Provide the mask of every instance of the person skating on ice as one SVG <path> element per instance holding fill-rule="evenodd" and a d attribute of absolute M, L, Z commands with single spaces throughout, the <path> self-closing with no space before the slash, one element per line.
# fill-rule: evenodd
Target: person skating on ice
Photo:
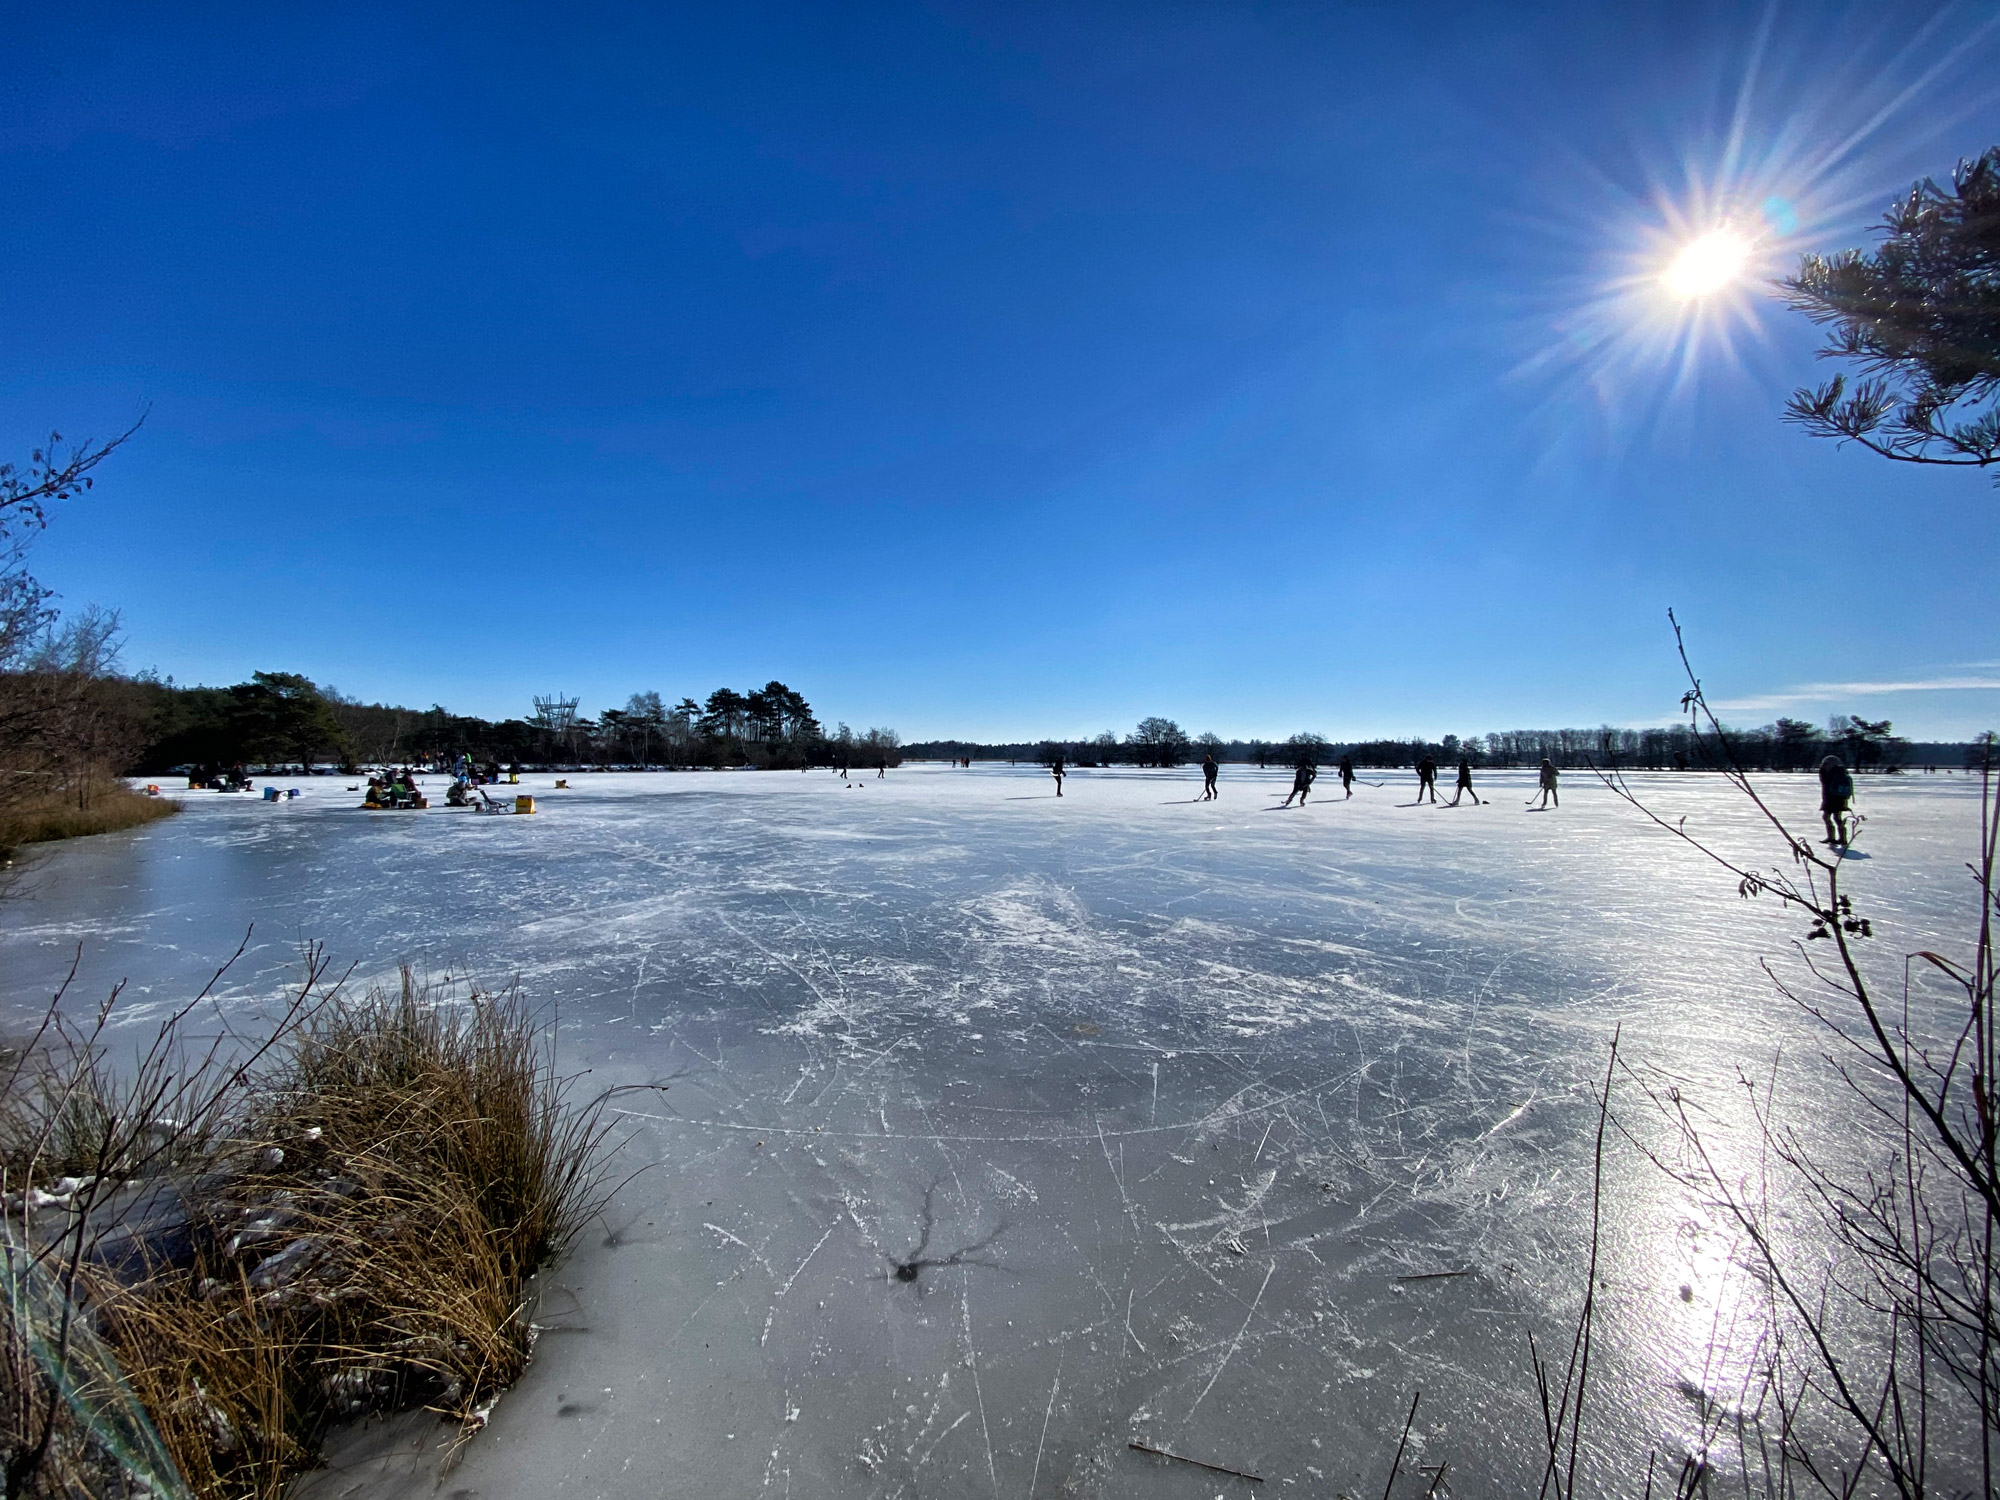
<path fill-rule="evenodd" d="M 1559 806 L 1558 786 L 1559 772 L 1551 760 L 1545 757 L 1541 762 L 1539 774 L 1539 809 L 1545 809 L 1551 806 Z M 1535 807 L 1536 803 L 1531 801 L 1530 806 Z"/>
<path fill-rule="evenodd" d="M 1050 768 L 1058 798 L 1063 797 L 1063 785 L 1065 770 L 1062 757 L 1059 753 L 1054 757 Z"/>
<path fill-rule="evenodd" d="M 1851 774 L 1839 757 L 1830 755 L 1824 758 L 1819 768 L 1821 788 L 1821 814 L 1826 830 L 1825 844 L 1835 847 L 1846 847 L 1850 838 L 1849 818 L 1854 790 Z"/>
<path fill-rule="evenodd" d="M 1478 806 L 1481 802 L 1473 788 L 1471 769 L 1469 758 L 1461 756 L 1457 768 L 1457 778 L 1454 796 L 1451 806 L 1458 806 L 1461 796 L 1470 795 L 1474 804 Z"/>
<path fill-rule="evenodd" d="M 1351 799 L 1355 775 L 1352 759 L 1350 755 L 1343 755 L 1338 763 L 1339 777 L 1347 799 Z"/>
<path fill-rule="evenodd" d="M 1293 786 L 1282 806 L 1289 807 L 1296 796 L 1301 807 L 1305 805 L 1312 784 L 1317 775 L 1317 767 L 1309 757 L 1301 759 L 1295 770 Z"/>
<path fill-rule="evenodd" d="M 1419 779 L 1419 789 L 1416 800 L 1421 803 L 1427 797 L 1434 805 L 1437 801 L 1436 784 L 1437 766 L 1435 760 L 1427 753 L 1417 762 L 1416 773 Z"/>
<path fill-rule="evenodd" d="M 1214 800 L 1218 794 L 1217 784 L 1219 767 L 1212 751 L 1205 754 L 1202 764 L 1204 783 L 1204 792 L 1201 800 Z"/>

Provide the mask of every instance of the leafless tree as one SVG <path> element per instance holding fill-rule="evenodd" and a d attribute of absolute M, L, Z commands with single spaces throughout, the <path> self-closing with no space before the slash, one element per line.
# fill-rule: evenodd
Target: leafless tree
<path fill-rule="evenodd" d="M 1744 898 L 1776 899 L 1806 924 L 1795 944 L 1798 971 L 1763 965 L 1780 992 L 1816 1023 L 1828 1040 L 1829 1079 L 1858 1103 L 1857 1127 L 1834 1144 L 1781 1117 L 1773 1085 L 1739 1074 L 1759 1139 L 1839 1254 L 1815 1261 L 1773 1206 L 1773 1187 L 1725 1165 L 1712 1119 L 1682 1086 L 1632 1073 L 1672 1127 L 1673 1149 L 1654 1158 L 1717 1209 L 1740 1236 L 1768 1298 L 1768 1328 L 1758 1359 L 1779 1445 L 1772 1493 L 1793 1493 L 1803 1484 L 1840 1496 L 1879 1489 L 1910 1498 L 1965 1489 L 1995 1494 L 1994 1439 L 2000 1428 L 2000 1317 L 1995 1302 L 1996 1226 L 2000 1221 L 2000 1046 L 1994 1004 L 2000 788 L 1991 759 L 1982 771 L 1978 845 L 1968 867 L 1979 908 L 1963 952 L 1916 951 L 1902 957 L 1900 991 L 1884 982 L 1882 963 L 1865 957 L 1875 924 L 1842 887 L 1845 850 L 1820 847 L 1791 829 L 1736 759 L 1691 667 L 1677 620 L 1673 624 L 1689 685 L 1682 704 L 1717 767 L 1785 850 L 1783 861 L 1764 866 L 1729 852 L 1650 806 L 1616 769 L 1599 769 L 1603 782 L 1656 825 L 1729 872 Z"/>

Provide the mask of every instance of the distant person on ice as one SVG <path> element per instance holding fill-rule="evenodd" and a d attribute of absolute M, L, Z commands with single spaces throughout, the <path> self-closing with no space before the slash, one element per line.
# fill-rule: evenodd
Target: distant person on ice
<path fill-rule="evenodd" d="M 1204 792 L 1201 800 L 1214 800 L 1218 794 L 1217 781 L 1219 769 L 1213 751 L 1204 755 L 1202 766 L 1204 781 Z"/>
<path fill-rule="evenodd" d="M 1309 757 L 1300 761 L 1295 770 L 1293 786 L 1282 806 L 1289 807 L 1294 797 L 1298 799 L 1300 807 L 1306 805 L 1307 797 L 1317 773 L 1317 767 Z"/>
<path fill-rule="evenodd" d="M 1838 756 L 1830 755 L 1824 758 L 1819 768 L 1821 788 L 1821 812 L 1827 835 L 1824 841 L 1828 846 L 1845 847 L 1849 841 L 1850 831 L 1848 824 L 1854 790 L 1852 776 Z"/>
<path fill-rule="evenodd" d="M 1475 805 L 1480 805 L 1481 801 L 1474 792 L 1469 758 L 1462 755 L 1457 767 L 1457 778 L 1454 796 L 1451 806 L 1458 806 L 1461 796 L 1470 794 Z"/>
<path fill-rule="evenodd" d="M 1051 773 L 1055 784 L 1057 798 L 1063 797 L 1063 782 L 1065 774 L 1064 764 L 1061 755 L 1058 753 L 1053 760 L 1051 766 Z"/>
<path fill-rule="evenodd" d="M 1416 770 L 1419 780 L 1419 789 L 1416 801 L 1421 802 L 1427 797 L 1434 805 L 1437 801 L 1436 785 L 1437 766 L 1435 760 L 1426 753 L 1417 763 Z"/>
<path fill-rule="evenodd" d="M 1338 763 L 1339 777 L 1347 798 L 1351 799 L 1355 774 L 1351 756 L 1343 755 Z"/>
<path fill-rule="evenodd" d="M 1551 760 L 1545 757 L 1541 762 L 1539 776 L 1540 807 L 1559 806 L 1558 786 L 1559 772 Z"/>

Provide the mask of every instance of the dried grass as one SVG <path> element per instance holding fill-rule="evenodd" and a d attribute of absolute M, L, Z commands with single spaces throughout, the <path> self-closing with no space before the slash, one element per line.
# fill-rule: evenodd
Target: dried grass
<path fill-rule="evenodd" d="M 597 1209 L 605 1129 L 598 1103 L 575 1104 L 554 1065 L 552 1028 L 536 1020 L 517 993 L 435 992 L 406 970 L 395 990 L 350 1000 L 337 993 L 295 1014 L 279 1043 L 224 1085 L 230 1104 L 152 1185 L 169 1181 L 180 1205 L 167 1234 L 130 1232 L 131 1210 L 115 1232 L 119 1253 L 78 1256 L 72 1282 L 192 1492 L 201 1497 L 274 1497 L 316 1458 L 331 1425 L 373 1412 L 425 1405 L 474 1432 L 495 1395 L 519 1376 L 530 1354 L 529 1282 Z M 11 1138 L 38 1143 L 8 1182 L 49 1181 L 123 1112 L 101 1067 L 70 1062 L 15 1072 L 43 1086 L 11 1089 L 0 1119 L 0 1157 Z"/>
<path fill-rule="evenodd" d="M 172 798 L 148 796 L 133 790 L 122 781 L 106 778 L 94 784 L 84 800 L 69 791 L 15 801 L 0 810 L 0 857 L 25 845 L 136 828 L 171 816 L 180 811 L 180 803 Z"/>

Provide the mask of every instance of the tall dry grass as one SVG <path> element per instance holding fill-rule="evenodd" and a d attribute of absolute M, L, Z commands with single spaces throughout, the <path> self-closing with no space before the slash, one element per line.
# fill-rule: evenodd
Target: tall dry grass
<path fill-rule="evenodd" d="M 55 1168 L 102 1164 L 94 1179 L 124 1182 L 55 1227 L 66 1240 L 69 1298 L 88 1313 L 191 1493 L 203 1497 L 274 1497 L 316 1458 L 331 1425 L 369 1413 L 423 1404 L 473 1431 L 497 1393 L 519 1376 L 531 1352 L 530 1281 L 597 1209 L 605 1130 L 598 1102 L 577 1103 L 555 1064 L 552 1028 L 533 1016 L 518 992 L 434 991 L 406 970 L 395 988 L 354 998 L 333 987 L 294 1009 L 249 1060 L 213 1053 L 197 1071 L 212 1086 L 213 1110 L 186 1114 L 199 1136 L 160 1122 L 135 1133 L 131 1102 L 99 1060 L 60 1056 L 26 1070 L 0 1118 L 0 1158 L 10 1162 L 10 1183 L 64 1185 Z M 132 1150 L 105 1149 L 104 1133 L 177 1143 L 148 1157 L 144 1184 L 133 1185 Z M 5 1438 L 15 1456 L 40 1438 L 31 1401 Z M 75 1420 L 49 1403 L 54 1426 Z"/>
<path fill-rule="evenodd" d="M 530 1017 L 518 992 L 495 995 L 473 990 L 462 1005 L 440 1005 L 406 969 L 394 995 L 376 991 L 357 1004 L 338 1003 L 314 1018 L 302 1032 L 283 1076 L 266 1092 L 265 1129 L 274 1136 L 316 1126 L 345 1150 L 464 1184 L 478 1213 L 498 1237 L 495 1247 L 510 1274 L 523 1274 L 558 1251 L 578 1229 L 577 1209 L 589 1199 L 588 1180 L 603 1127 L 595 1114 L 566 1109 L 567 1084 L 554 1070 L 550 1034 Z"/>
<path fill-rule="evenodd" d="M 0 858 L 28 845 L 135 828 L 172 816 L 180 810 L 179 802 L 170 798 L 145 796 L 116 778 L 100 778 L 84 798 L 72 790 L 51 791 L 47 795 L 19 797 L 0 807 Z"/>

